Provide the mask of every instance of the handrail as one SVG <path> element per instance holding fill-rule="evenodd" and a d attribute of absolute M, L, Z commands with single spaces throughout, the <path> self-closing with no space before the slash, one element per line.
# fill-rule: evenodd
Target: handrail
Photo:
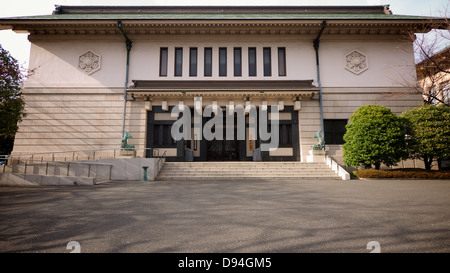
<path fill-rule="evenodd" d="M 160 156 L 158 155 L 159 158 L 158 159 L 156 163 L 157 169 L 155 171 L 155 179 L 159 174 L 160 169 L 161 171 L 162 165 L 160 165 L 160 163 L 161 159 L 166 158 L 166 151 L 164 151 L 164 153 Z M 164 160 L 163 165 L 165 162 Z M 158 152 L 159 154 L 159 151 Z"/>
<path fill-rule="evenodd" d="M 159 163 L 161 159 L 166 157 L 166 151 L 164 151 L 163 155 L 160 156 L 157 162 L 159 165 Z"/>
<path fill-rule="evenodd" d="M 9 155 L 4 155 L 5 160 L 11 159 L 12 160 L 20 160 L 25 157 L 25 160 L 29 160 L 34 161 L 35 159 L 40 157 L 40 162 L 56 162 L 55 158 L 59 156 L 64 154 L 69 155 L 64 157 L 64 162 L 78 160 L 80 154 L 88 154 L 92 153 L 92 157 L 89 155 L 87 155 L 87 160 L 93 160 L 97 158 L 99 153 L 106 152 L 112 152 L 107 156 L 105 157 L 104 154 L 99 158 L 116 158 L 117 156 L 117 151 L 144 151 L 144 154 L 148 150 L 155 150 L 155 148 L 105 148 L 103 149 L 97 149 L 77 150 L 65 151 L 49 152 L 27 153 L 16 153 Z M 44 159 L 44 155 L 46 157 L 51 157 L 51 159 Z M 151 153 L 151 157 L 154 157 L 153 153 Z"/>
<path fill-rule="evenodd" d="M 48 152 L 28 153 L 18 153 L 10 154 L 9 156 L 21 156 L 32 155 L 51 154 L 69 153 L 80 152 L 91 152 L 104 151 L 131 150 L 146 150 L 155 149 L 153 148 L 138 148 L 140 149 L 134 148 L 107 148 L 103 149 L 97 149 L 77 150 L 62 151 L 52 152 Z M 4 155 L 7 156 L 8 156 L 8 155 Z"/>
<path fill-rule="evenodd" d="M 19 160 L 19 164 L 12 168 L 16 168 L 22 166 L 23 170 L 19 173 L 27 174 L 27 168 L 30 167 L 42 165 L 45 166 L 45 171 L 44 175 L 48 175 L 49 173 L 48 174 L 49 167 L 56 168 L 61 168 L 57 166 L 62 164 L 62 168 L 65 168 L 64 165 L 68 165 L 67 166 L 65 171 L 67 177 L 70 173 L 70 166 L 77 165 L 87 165 L 88 169 L 87 170 L 87 177 L 91 177 L 91 166 L 102 166 L 109 167 L 109 172 L 108 179 L 111 180 L 111 172 L 114 165 L 109 163 L 87 162 L 82 162 L 60 161 L 45 162 L 34 163 L 30 163 L 26 160 L 23 165 L 21 165 Z M 3 171 L 0 173 L 5 173 L 5 167 L 7 166 L 3 166 Z"/>

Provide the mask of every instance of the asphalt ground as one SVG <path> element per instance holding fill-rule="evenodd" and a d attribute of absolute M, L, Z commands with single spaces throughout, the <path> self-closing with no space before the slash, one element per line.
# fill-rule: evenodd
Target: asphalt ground
<path fill-rule="evenodd" d="M 373 250 L 398 253 L 429 252 L 450 252 L 450 180 L 353 180 L 347 181 L 325 180 L 291 180 L 287 181 L 172 181 L 132 182 L 116 181 L 94 186 L 12 187 L 0 187 L 0 252 L 66 253 L 75 250 L 85 253 L 291 253 L 367 253 Z M 80 247 L 68 248 L 68 244 L 73 241 Z M 368 248 L 368 244 L 374 244 L 380 247 Z"/>

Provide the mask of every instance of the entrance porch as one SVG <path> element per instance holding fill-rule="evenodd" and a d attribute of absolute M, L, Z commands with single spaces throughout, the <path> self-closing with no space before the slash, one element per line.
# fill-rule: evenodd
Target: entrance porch
<path fill-rule="evenodd" d="M 150 148 L 145 156 L 152 157 L 151 151 L 165 152 L 168 161 L 300 161 L 301 157 L 299 127 L 299 114 L 302 100 L 310 100 L 317 91 L 310 81 L 269 81 L 265 82 L 229 81 L 218 82 L 214 81 L 186 82 L 183 86 L 182 81 L 161 82 L 135 81 L 135 85 L 127 90 L 134 101 L 144 101 L 146 113 L 146 139 L 145 148 Z M 190 134 L 182 139 L 175 140 L 172 135 L 172 127 L 177 123 L 178 117 L 182 118 L 185 112 L 173 114 L 174 107 L 186 109 L 190 116 L 191 126 Z M 272 144 L 273 137 L 261 136 L 262 131 L 270 134 L 276 132 L 278 136 L 276 145 L 270 149 L 261 149 L 262 145 Z M 231 125 L 225 116 L 231 111 L 233 115 Z M 209 138 L 204 135 L 209 131 L 215 138 Z M 261 122 L 266 119 L 266 128 Z M 213 118 L 216 124 L 211 125 Z M 214 109 L 208 112 L 208 108 Z M 218 115 L 218 111 L 224 114 Z M 275 108 L 277 113 L 272 112 Z M 237 111 L 238 107 L 242 112 Z M 200 127 L 196 126 L 200 122 Z"/>

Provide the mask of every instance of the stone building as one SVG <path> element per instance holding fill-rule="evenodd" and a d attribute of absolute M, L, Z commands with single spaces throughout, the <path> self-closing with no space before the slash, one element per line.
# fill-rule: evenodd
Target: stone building
<path fill-rule="evenodd" d="M 424 100 L 437 105 L 445 104 L 450 106 L 450 47 L 442 50 L 416 64 L 417 74 L 419 92 L 423 92 L 424 96 Z"/>
<path fill-rule="evenodd" d="M 148 157 L 165 152 L 168 161 L 192 160 L 197 161 L 225 160 L 238 161 L 252 160 L 264 141 L 258 130 L 252 131 L 249 106 L 269 111 L 258 112 L 257 121 L 264 115 L 272 122 L 271 106 L 277 106 L 279 137 L 278 147 L 262 151 L 259 156 L 265 161 L 307 161 L 311 147 L 319 140 L 314 137 L 319 130 L 324 132 L 326 149 L 330 154 L 339 155 L 346 122 L 359 106 L 370 104 L 385 105 L 398 114 L 422 103 L 422 97 L 405 86 L 404 82 L 415 83 L 417 79 L 412 44 L 405 36 L 406 31 L 414 29 L 418 32 L 427 32 L 426 18 L 393 14 L 387 5 L 374 6 L 212 7 L 57 6 L 52 15 L 0 19 L 0 28 L 29 33 L 31 52 L 29 67 L 35 71 L 25 83 L 24 94 L 27 116 L 20 125 L 12 154 L 67 152 L 75 158 L 74 152 L 87 150 L 108 153 L 120 147 L 123 135 L 127 132 L 132 136 L 127 142 L 135 146 L 138 157 Z M 191 138 L 177 141 L 171 137 L 171 128 L 177 119 L 170 114 L 175 106 L 187 107 L 193 115 L 197 112 L 204 127 L 212 118 L 205 113 L 208 106 L 215 112 L 244 108 L 244 122 L 222 126 L 224 137 L 227 130 L 234 136 L 244 129 L 244 138 L 207 140 L 198 136 L 199 131 L 191 130 Z"/>

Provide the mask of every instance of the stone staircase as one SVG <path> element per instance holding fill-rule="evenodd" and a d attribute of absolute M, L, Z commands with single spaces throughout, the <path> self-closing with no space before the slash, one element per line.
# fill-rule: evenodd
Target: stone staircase
<path fill-rule="evenodd" d="M 342 178 L 337 174 L 324 162 L 305 163 L 299 162 L 166 162 L 162 168 L 156 180 L 239 180 L 288 179 L 330 179 L 341 180 Z"/>

